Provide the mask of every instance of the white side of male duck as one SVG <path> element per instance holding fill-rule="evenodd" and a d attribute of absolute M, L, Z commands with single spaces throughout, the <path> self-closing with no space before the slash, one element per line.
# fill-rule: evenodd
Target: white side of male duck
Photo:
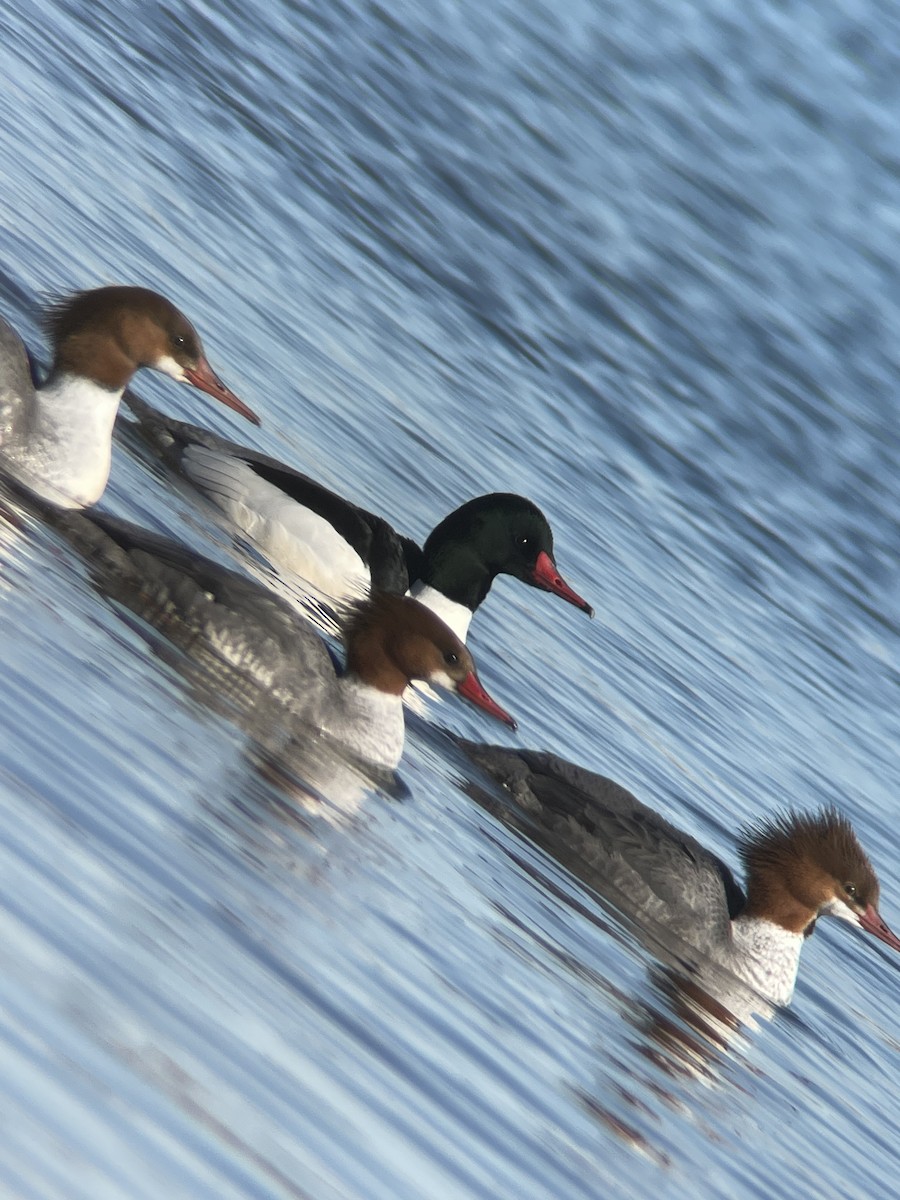
<path fill-rule="evenodd" d="M 539 589 L 549 591 L 592 616 L 593 609 L 564 581 L 555 563 L 552 532 L 544 514 L 531 501 L 514 494 L 494 493 L 473 499 L 451 513 L 432 532 L 422 547 L 396 532 L 388 522 L 350 502 L 309 477 L 265 455 L 229 441 L 209 431 L 167 417 L 128 394 L 126 402 L 138 420 L 139 432 L 172 469 L 184 476 L 224 514 L 233 529 L 251 540 L 278 571 L 294 573 L 333 601 L 359 598 L 371 589 L 410 594 L 435 611 L 464 641 L 472 618 L 498 574 L 507 574 Z"/>

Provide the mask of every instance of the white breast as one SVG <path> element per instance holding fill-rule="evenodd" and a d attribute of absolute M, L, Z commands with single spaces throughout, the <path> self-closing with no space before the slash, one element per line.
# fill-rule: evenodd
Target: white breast
<path fill-rule="evenodd" d="M 112 431 L 122 391 L 111 391 L 81 376 L 62 376 L 51 386 L 34 392 L 32 403 L 2 447 L 3 467 L 23 484 L 40 496 L 66 509 L 93 505 L 103 494 L 110 472 Z"/>
<path fill-rule="evenodd" d="M 733 971 L 775 1004 L 788 1004 L 793 994 L 804 939 L 802 934 L 791 933 L 770 921 L 758 918 L 738 918 L 732 922 L 733 960 L 729 965 Z"/>
<path fill-rule="evenodd" d="M 336 703 L 317 719 L 323 732 L 340 740 L 347 750 L 365 760 L 391 770 L 398 765 L 402 756 L 405 732 L 402 698 L 398 696 L 386 694 L 355 679 L 345 678 L 340 681 Z"/>

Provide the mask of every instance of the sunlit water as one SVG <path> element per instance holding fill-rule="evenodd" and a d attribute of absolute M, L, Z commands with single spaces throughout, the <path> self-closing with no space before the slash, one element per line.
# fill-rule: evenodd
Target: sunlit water
<path fill-rule="evenodd" d="M 196 321 L 217 371 L 265 420 L 258 432 L 169 382 L 140 378 L 141 394 L 301 466 L 420 538 L 457 503 L 487 490 L 519 490 L 548 512 L 563 573 L 599 610 L 594 623 L 552 598 L 500 580 L 469 638 L 488 688 L 520 719 L 519 744 L 554 750 L 621 781 L 733 862 L 733 832 L 743 821 L 786 804 L 841 803 L 882 876 L 884 916 L 900 925 L 897 485 L 900 184 L 900 12 L 877 0 L 840 6 L 616 4 L 296 5 L 13 4 L 0 17 L 0 301 L 39 352 L 38 307 L 45 294 L 117 280 L 159 287 Z M 501 728 L 448 701 L 413 720 L 397 789 L 332 778 L 318 804 L 206 704 L 92 588 L 75 553 L 40 523 L 1 526 L 0 607 L 5 736 L 0 764 L 1 1187 L 11 1197 L 537 1198 L 891 1196 L 898 1171 L 898 961 L 885 949 L 823 921 L 806 949 L 793 1008 L 735 1032 L 699 1017 L 646 948 L 569 875 L 471 800 L 463 761 L 439 730 L 510 742 Z M 227 558 L 232 551 L 210 516 L 129 448 L 118 448 L 105 507 Z"/>

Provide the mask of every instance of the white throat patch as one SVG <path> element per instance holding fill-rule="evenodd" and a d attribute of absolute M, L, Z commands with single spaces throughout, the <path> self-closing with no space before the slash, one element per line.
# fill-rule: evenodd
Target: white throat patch
<path fill-rule="evenodd" d="M 178 382 L 185 382 L 186 379 L 184 367 L 180 364 L 170 355 L 162 355 L 152 363 L 152 368 L 166 374 Z"/>

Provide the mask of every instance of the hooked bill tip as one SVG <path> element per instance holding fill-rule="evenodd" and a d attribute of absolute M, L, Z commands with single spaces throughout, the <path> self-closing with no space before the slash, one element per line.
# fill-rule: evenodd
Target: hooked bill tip
<path fill-rule="evenodd" d="M 589 617 L 593 617 L 595 609 L 577 594 L 561 576 L 551 555 L 545 551 L 541 551 L 536 560 L 530 581 L 533 585 L 550 592 L 558 596 L 578 609 L 587 613 Z"/>
<path fill-rule="evenodd" d="M 892 931 L 873 904 L 869 904 L 865 911 L 859 917 L 859 924 L 866 931 L 884 942 L 895 950 L 900 950 L 900 939 Z"/>
<path fill-rule="evenodd" d="M 511 729 L 516 730 L 518 726 L 514 718 L 501 707 L 487 692 L 481 684 L 474 672 L 470 672 L 457 686 L 457 691 L 466 699 L 492 716 L 508 725 Z"/>

